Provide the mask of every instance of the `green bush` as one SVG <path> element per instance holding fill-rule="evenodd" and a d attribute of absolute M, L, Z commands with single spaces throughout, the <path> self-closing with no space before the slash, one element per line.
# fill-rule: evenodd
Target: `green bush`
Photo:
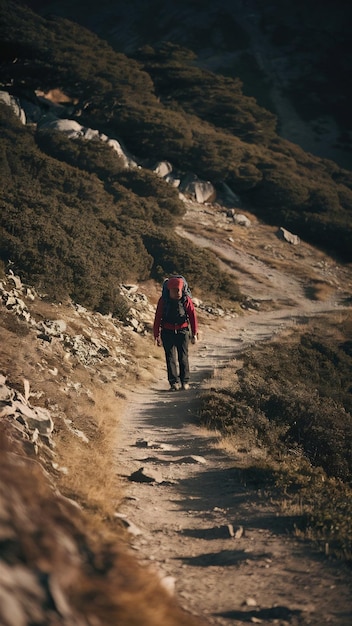
<path fill-rule="evenodd" d="M 352 365 L 352 355 L 345 348 L 346 342 L 340 343 L 328 338 L 328 325 L 318 325 L 312 334 L 304 334 L 288 347 L 284 341 L 259 347 L 243 356 L 243 366 L 237 373 L 238 382 L 230 389 L 220 390 L 203 400 L 200 416 L 201 421 L 227 431 L 237 431 L 240 422 L 248 429 L 256 429 L 259 441 L 266 443 L 270 440 L 270 428 L 278 435 L 277 446 L 299 444 L 312 465 L 321 466 L 328 475 L 348 482 L 352 480 L 352 403 L 350 374 Z"/>
<path fill-rule="evenodd" d="M 119 174 L 124 168 L 124 163 L 122 158 L 108 145 L 98 140 L 94 141 L 90 141 L 82 139 L 68 139 L 64 134 L 57 131 L 52 131 L 46 130 L 38 133 L 36 137 L 36 141 L 41 150 L 50 156 L 80 169 L 96 174 L 99 178 L 104 179 Z"/>
<path fill-rule="evenodd" d="M 254 99 L 243 95 L 241 82 L 238 78 L 234 79 L 203 70 L 177 55 L 178 50 L 176 46 L 162 44 L 159 48 L 155 49 L 153 59 L 150 49 L 144 59 L 142 52 L 138 56 L 139 60 L 145 63 L 144 68 L 152 76 L 157 93 L 167 106 L 170 101 L 173 107 L 176 101 L 185 112 L 191 114 L 248 142 L 267 143 L 275 132 L 276 118 L 266 110 L 258 106 Z"/>
<path fill-rule="evenodd" d="M 257 203 L 260 199 L 262 206 L 276 207 L 288 209 L 301 209 L 309 199 L 309 186 L 302 175 L 300 175 L 289 163 L 286 167 L 274 162 L 272 163 L 264 163 L 257 166 L 262 174 L 262 178 L 254 190 L 252 196 Z"/>
<path fill-rule="evenodd" d="M 289 446 L 292 441 L 300 445 L 313 465 L 322 467 L 329 476 L 340 478 L 348 483 L 352 477 L 352 453 L 351 449 L 352 435 L 352 414 L 346 412 L 344 408 L 330 398 L 316 396 L 312 391 L 309 397 L 308 388 L 303 402 L 291 401 L 290 405 L 286 404 L 284 408 L 286 415 L 288 414 L 291 424 L 285 436 L 285 440 Z"/>
<path fill-rule="evenodd" d="M 73 98 L 70 115 L 83 125 L 120 139 L 137 159 L 156 160 L 167 159 L 182 172 L 195 172 L 199 177 L 214 183 L 227 182 L 251 210 L 266 221 L 289 228 L 305 239 L 348 261 L 352 259 L 351 202 L 352 175 L 332 162 L 313 157 L 276 135 L 276 118 L 243 93 L 241 80 L 216 75 L 196 67 L 192 52 L 167 43 L 141 52 L 136 60 L 116 52 L 91 32 L 67 20 L 41 18 L 22 4 L 4 0 L 1 5 L 0 36 L 3 61 L 0 70 L 0 83 L 11 86 L 11 93 L 36 101 L 34 90 L 61 89 Z M 86 303 L 101 307 L 106 282 L 149 277 L 151 269 L 155 277 L 177 270 L 187 274 L 198 288 L 220 296 L 240 298 L 238 287 L 225 273 L 217 281 L 218 269 L 213 255 L 181 243 L 170 232 L 184 210 L 174 190 L 149 173 L 138 170 L 126 172 L 116 154 L 101 142 L 70 141 L 56 133 L 35 134 L 32 128 L 23 127 L 6 106 L 1 106 L 0 181 L 4 190 L 1 220 L 1 259 L 6 263 L 9 257 L 26 276 L 34 275 L 37 283 L 57 293 L 66 291 Z M 162 227 L 154 240 L 155 227 Z M 64 106 L 61 115 L 68 116 Z"/>
<path fill-rule="evenodd" d="M 93 124 L 107 134 L 121 139 L 132 153 L 137 155 L 141 159 L 170 160 L 174 162 L 179 159 L 181 153 L 188 150 L 192 145 L 193 141 L 192 132 L 192 127 L 184 113 L 175 112 L 167 110 L 156 100 L 152 104 L 146 103 L 141 103 L 139 97 L 133 100 L 126 99 L 122 101 L 119 107 L 114 106 L 109 114 L 108 125 L 105 110 L 101 110 L 98 104 L 87 109 L 82 121 L 89 126 Z"/>
<path fill-rule="evenodd" d="M 126 170 L 122 172 L 116 177 L 121 185 L 130 190 L 135 194 L 141 197 L 151 200 L 158 204 L 159 210 L 158 219 L 149 216 L 156 224 L 170 227 L 177 223 L 177 218 L 179 219 L 185 212 L 185 204 L 180 200 L 178 191 L 173 187 L 162 179 L 145 169 L 138 169 L 136 170 Z"/>

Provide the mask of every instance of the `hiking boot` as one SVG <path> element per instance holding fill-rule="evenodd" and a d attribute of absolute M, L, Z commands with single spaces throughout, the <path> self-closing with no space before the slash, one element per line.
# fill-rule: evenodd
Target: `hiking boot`
<path fill-rule="evenodd" d="M 180 390 L 180 384 L 176 382 L 177 383 L 172 383 L 170 386 L 170 391 L 176 391 Z"/>
<path fill-rule="evenodd" d="M 189 382 L 188 384 L 187 382 L 182 384 L 182 389 L 185 390 L 189 390 L 190 388 Z"/>

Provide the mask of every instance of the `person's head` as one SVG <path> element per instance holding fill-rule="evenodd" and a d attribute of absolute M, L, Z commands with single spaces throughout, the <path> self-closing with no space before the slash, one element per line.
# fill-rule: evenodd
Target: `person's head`
<path fill-rule="evenodd" d="M 174 277 L 169 279 L 167 283 L 167 287 L 169 291 L 170 298 L 174 300 L 180 300 L 182 296 L 183 284 L 183 280 L 180 278 Z"/>

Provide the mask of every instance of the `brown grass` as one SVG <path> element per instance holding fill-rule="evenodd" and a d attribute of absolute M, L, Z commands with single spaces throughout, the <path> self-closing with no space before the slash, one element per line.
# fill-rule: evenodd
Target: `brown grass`
<path fill-rule="evenodd" d="M 145 566 L 141 566 L 130 552 L 127 534 L 114 515 L 125 493 L 117 472 L 116 445 L 119 435 L 119 417 L 124 408 L 128 391 L 145 370 L 151 378 L 163 356 L 151 341 L 149 354 L 145 354 L 145 341 L 126 332 L 130 362 L 120 368 L 104 361 L 96 366 L 85 367 L 64 350 L 61 342 L 54 340 L 50 343 L 41 340 L 11 313 L 0 309 L 0 347 L 1 373 L 7 376 L 7 385 L 23 393 L 23 379 L 30 381 L 31 405 L 48 407 L 54 420 L 53 451 L 40 444 L 38 457 L 29 459 L 25 452 L 27 446 L 11 421 L 2 418 L 0 434 L 0 525 L 3 530 L 2 560 L 9 567 L 6 593 L 17 599 L 19 611 L 29 606 L 49 626 L 65 621 L 90 623 L 93 619 L 100 623 L 123 626 L 199 626 L 199 621 L 184 612 L 163 587 L 158 576 Z M 31 307 L 36 319 L 66 319 L 68 330 L 74 334 L 90 334 L 90 319 L 77 318 L 70 307 L 57 307 L 38 300 Z M 12 574 L 19 566 L 27 577 L 33 576 L 39 592 L 34 599 L 12 587 Z M 6 604 L 0 603 L 0 622 L 6 621 L 2 611 Z"/>
<path fill-rule="evenodd" d="M 299 524 L 295 529 L 296 534 L 314 541 L 325 551 L 349 562 L 352 558 L 351 509 L 352 496 L 350 480 L 351 465 L 350 360 L 352 321 L 350 312 L 346 311 L 319 317 L 276 337 L 272 342 L 247 351 L 242 362 L 235 361 L 214 373 L 214 378 L 208 381 L 208 389 L 202 401 L 200 421 L 218 432 L 219 445 L 235 456 L 240 467 L 250 467 L 258 482 L 283 509 L 299 519 Z M 271 484 L 266 483 L 269 469 Z"/>
<path fill-rule="evenodd" d="M 53 626 L 59 623 L 92 623 L 92 619 L 100 623 L 124 626 L 196 626 L 199 622 L 184 612 L 161 586 L 159 580 L 150 570 L 137 565 L 136 561 L 119 541 L 108 542 L 94 528 L 88 527 L 84 515 L 69 502 L 55 493 L 39 463 L 26 458 L 21 449 L 21 444 L 12 440 L 11 427 L 6 434 L 2 429 L 0 437 L 0 517 L 3 544 L 2 563 L 7 570 L 8 577 L 0 609 L 0 623 L 7 623 L 6 614 L 9 599 L 19 615 L 40 616 L 41 622 Z M 20 574 L 27 581 L 25 586 L 19 585 L 16 577 Z"/>
<path fill-rule="evenodd" d="M 311 300 L 320 301 L 325 301 L 331 298 L 336 290 L 337 288 L 327 282 L 319 279 L 313 279 L 310 284 L 306 288 L 306 294 Z"/>
<path fill-rule="evenodd" d="M 73 428 L 81 432 L 88 438 L 88 442 L 84 440 L 62 424 L 56 435 L 56 449 L 59 460 L 60 466 L 67 468 L 67 473 L 60 473 L 57 478 L 58 485 L 62 493 L 72 498 L 82 505 L 85 510 L 89 512 L 92 518 L 91 523 L 103 527 L 107 519 L 112 519 L 124 495 L 120 480 L 116 474 L 116 445 L 119 427 L 119 414 L 124 409 L 125 400 L 117 397 L 108 386 L 104 387 L 97 384 L 88 403 L 79 399 L 78 415 L 73 401 L 71 409 L 73 414 L 66 407 L 66 414 L 71 416 Z M 114 527 L 116 533 L 116 523 Z"/>
<path fill-rule="evenodd" d="M 28 333 L 28 327 L 11 314 L 2 312 L 0 331 L 0 348 L 2 371 L 7 377 L 8 383 L 18 391 L 23 392 L 23 382 L 26 378 L 30 383 L 30 403 L 35 406 L 43 406 L 49 409 L 55 424 L 53 436 L 55 444 L 54 462 L 61 468 L 66 468 L 67 474 L 59 471 L 56 478 L 60 489 L 64 494 L 76 499 L 85 507 L 90 506 L 100 520 L 112 512 L 122 497 L 121 487 L 112 468 L 114 461 L 114 446 L 118 436 L 119 414 L 123 407 L 124 400 L 116 395 L 117 386 L 104 384 L 97 373 L 77 363 L 73 363 L 66 359 L 67 355 L 59 342 L 50 344 L 36 339 L 34 333 Z M 43 459 L 48 470 L 52 472 L 50 457 L 44 452 Z M 79 431 L 88 439 L 88 443 L 74 433 Z M 52 373 L 56 367 L 59 372 L 56 376 Z M 49 313 L 44 305 L 43 310 Z M 71 426 L 67 425 L 70 420 Z"/>
<path fill-rule="evenodd" d="M 232 236 L 236 243 L 236 249 L 252 255 L 257 258 L 270 269 L 278 270 L 288 276 L 292 275 L 306 284 L 306 296 L 317 301 L 324 301 L 329 299 L 336 290 L 337 285 L 331 272 L 337 264 L 335 260 L 302 240 L 298 246 L 294 246 L 280 239 L 278 235 L 278 228 L 262 223 L 252 214 L 245 210 L 244 214 L 252 221 L 252 227 L 246 228 L 232 224 L 231 220 L 225 217 L 224 210 L 214 207 L 204 214 L 204 208 L 196 205 L 192 210 L 189 209 L 183 219 L 183 225 L 186 231 L 211 240 L 209 250 L 213 250 L 219 259 L 228 267 L 243 274 L 247 274 L 265 284 L 265 280 L 261 279 L 246 267 L 232 262 L 218 249 L 214 249 L 214 245 L 228 245 L 229 236 Z M 321 276 L 322 271 L 327 273 L 326 278 Z M 345 283 L 344 287 L 347 291 L 350 287 Z"/>

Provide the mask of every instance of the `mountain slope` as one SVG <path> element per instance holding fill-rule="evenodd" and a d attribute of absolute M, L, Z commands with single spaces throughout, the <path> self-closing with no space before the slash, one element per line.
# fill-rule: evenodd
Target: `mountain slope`
<path fill-rule="evenodd" d="M 63 19 L 39 17 L 19 2 L 1 1 L 1 89 L 27 111 L 27 125 L 22 124 L 7 104 L 0 107 L 1 211 L 0 406 L 1 621 L 7 626 L 38 623 L 86 626 L 94 624 L 189 626 L 207 622 L 203 609 L 213 612 L 212 623 L 227 624 L 237 620 L 290 619 L 294 624 L 321 623 L 321 615 L 310 603 L 309 589 L 301 593 L 294 574 L 280 599 L 272 594 L 293 561 L 289 533 L 313 542 L 326 555 L 319 566 L 317 549 L 305 562 L 325 584 L 314 586 L 314 600 L 340 626 L 350 622 L 349 583 L 342 561 L 351 558 L 351 403 L 351 174 L 333 162 L 311 156 L 277 135 L 275 116 L 242 91 L 241 81 L 197 67 L 192 52 L 163 41 L 135 53 L 135 59 L 116 51 L 90 31 Z M 154 519 L 160 525 L 149 546 L 143 535 L 133 547 L 128 530 L 139 503 L 131 498 L 129 477 L 136 463 L 150 464 L 151 422 L 178 435 L 188 418 L 215 429 L 219 446 L 229 434 L 230 493 L 215 479 L 201 484 L 185 460 L 178 463 L 180 483 L 168 485 L 163 496 L 168 515 L 188 480 L 186 503 L 190 525 L 156 512 L 159 483 L 142 486 L 146 512 L 139 513 L 149 535 Z M 150 331 L 162 279 L 176 270 L 186 275 L 196 296 L 203 337 L 194 355 L 191 394 L 164 399 L 165 370 L 162 352 L 152 345 Z M 204 490 L 218 509 L 217 497 L 230 496 L 224 506 L 233 506 L 233 470 L 238 498 L 247 487 L 255 505 L 246 522 L 258 546 L 273 540 L 272 530 L 260 540 L 260 491 L 276 511 L 284 510 L 285 550 L 278 535 L 275 546 L 285 557 L 274 567 L 255 553 L 249 567 L 261 595 L 258 607 L 246 593 L 248 546 L 244 543 L 240 573 L 233 549 L 218 543 L 219 554 L 204 553 L 212 534 L 190 512 Z M 202 205 L 187 197 L 152 171 L 160 158 L 178 181 L 193 173 L 213 184 L 217 198 Z M 44 130 L 40 124 L 60 118 L 90 132 L 71 140 L 61 132 Z M 86 139 L 87 135 L 120 139 L 139 166 L 131 168 L 103 142 Z M 166 590 L 174 569 L 194 595 L 172 598 Z M 225 512 L 201 509 L 214 526 L 228 522 Z M 230 566 L 241 590 L 233 600 L 233 584 L 221 584 Z M 131 399 L 137 392 L 142 399 L 143 419 L 134 424 L 137 408 Z M 293 245 L 282 238 L 281 225 L 300 235 Z M 197 554 L 178 553 L 179 540 L 187 551 L 198 531 Z M 250 227 L 239 226 L 232 217 L 242 212 Z M 172 464 L 163 457 L 161 466 L 172 474 Z M 329 564 L 329 553 L 342 560 Z M 206 393 L 198 396 L 204 376 Z M 180 535 L 181 528 L 189 533 L 191 541 Z M 149 562 L 157 562 L 165 579 Z M 131 521 L 120 512 L 127 506 Z M 264 568 L 268 589 L 262 586 Z M 214 368 L 221 378 L 211 378 Z"/>
<path fill-rule="evenodd" d="M 351 17 L 351 5 L 344 0 L 322 6 L 311 0 L 302 2 L 221 0 L 215 4 L 207 1 L 199 2 L 178 1 L 165 3 L 155 0 L 152 5 L 136 0 L 132 3 L 98 3 L 64 2 L 58 3 L 33 0 L 28 4 L 46 16 L 53 14 L 68 18 L 89 28 L 108 41 L 116 50 L 132 55 L 144 45 L 154 46 L 166 41 L 185 47 L 196 52 L 196 64 L 222 75 L 240 78 L 244 84 L 244 94 L 255 97 L 260 104 L 278 116 L 281 136 L 300 145 L 304 149 L 318 156 L 332 159 L 351 170 L 351 128 L 349 112 L 349 71 L 352 53 L 349 32 Z"/>
<path fill-rule="evenodd" d="M 228 404 L 236 390 L 242 360 L 252 358 L 246 371 L 252 395 L 261 378 L 261 358 L 266 371 L 275 369 L 275 355 L 282 346 L 286 360 L 292 361 L 295 343 L 319 328 L 322 355 L 326 356 L 320 382 L 324 390 L 330 383 L 337 393 L 336 404 L 343 396 L 337 385 L 344 348 L 351 340 L 351 270 L 304 243 L 294 246 L 277 237 L 276 229 L 254 220 L 250 229 L 234 224 L 222 209 L 189 203 L 181 225 L 188 240 L 213 247 L 232 275 L 238 276 L 246 298 L 242 312 L 213 308 L 206 301 L 198 307 L 202 340 L 191 354 L 192 386 L 190 394 L 166 394 L 167 383 L 162 352 L 151 343 L 150 329 L 160 286 L 148 280 L 128 297 L 143 323 L 141 335 L 115 320 L 71 303 L 57 305 L 41 297 L 11 274 L 2 280 L 0 363 L 8 388 L 28 399 L 26 413 L 34 406 L 48 410 L 55 424 L 51 436 L 25 429 L 26 417 L 17 422 L 10 415 L 1 417 L 2 503 L 9 514 L 3 527 L 9 532 L 4 556 L 7 580 L 0 611 L 14 601 L 18 611 L 27 612 L 23 624 L 29 624 L 34 610 L 45 623 L 89 624 L 92 616 L 110 624 L 230 624 L 233 620 L 254 617 L 270 624 L 272 617 L 289 617 L 298 624 L 321 624 L 320 606 L 341 626 L 349 619 L 349 573 L 341 563 L 327 561 L 298 538 L 313 537 L 313 512 L 318 518 L 317 548 L 334 551 L 340 544 L 328 509 L 326 521 L 315 508 L 320 496 L 331 482 L 320 467 L 312 469 L 291 440 L 287 451 L 278 445 L 276 428 L 266 430 L 263 418 L 242 400 L 234 403 L 241 415 L 240 427 L 225 451 L 221 447 L 220 427 L 230 425 Z M 340 514 L 350 500 L 340 491 L 344 485 L 333 478 L 330 500 L 348 560 L 350 553 Z M 305 398 L 298 370 L 305 365 L 319 375 L 305 340 L 306 360 L 289 372 L 292 394 L 284 393 L 292 408 L 295 390 L 300 408 Z M 167 483 L 131 483 L 129 477 L 143 465 L 145 471 L 156 467 Z M 38 591 L 29 603 L 27 590 L 18 585 L 16 573 L 26 574 Z M 262 392 L 255 401 L 278 400 L 279 388 L 271 378 L 265 381 L 269 398 Z M 304 579 L 309 588 L 296 584 L 296 576 L 286 574 L 299 563 L 305 563 Z M 159 585 L 162 578 L 169 589 L 175 577 L 176 597 L 172 600 Z M 216 436 L 199 429 L 199 420 L 216 424 Z M 128 537 L 116 513 L 121 514 L 132 534 Z M 230 537 L 231 524 L 234 532 L 244 527 L 244 536 Z M 307 484 L 314 485 L 314 500 L 309 499 Z M 260 344 L 270 355 L 260 358 Z M 325 344 L 328 334 L 335 350 Z M 254 597 L 256 605 L 241 604 Z M 313 353 L 319 347 L 315 333 Z M 287 370 L 281 358 L 281 375 Z M 4 624 L 14 624 L 1 615 Z M 326 430 L 333 441 L 333 429 Z"/>
<path fill-rule="evenodd" d="M 184 246 L 174 235 L 173 227 L 183 210 L 176 191 L 162 181 L 156 182 L 148 167 L 161 159 L 167 159 L 182 177 L 191 171 L 220 189 L 224 183 L 240 196 L 238 200 L 271 224 L 280 222 L 303 238 L 332 251 L 348 261 L 351 253 L 351 176 L 332 162 L 315 158 L 280 138 L 275 131 L 275 118 L 252 99 L 242 95 L 240 81 L 222 77 L 195 67 L 189 54 L 170 44 L 140 52 L 138 62 L 116 52 L 90 32 L 65 20 L 41 18 L 19 4 L 10 2 L 2 4 L 2 85 L 30 108 L 52 115 L 54 110 L 39 96 L 59 87 L 69 95 L 55 110 L 55 115 L 72 118 L 82 125 L 122 141 L 145 169 L 128 171 L 107 146 L 99 146 L 99 169 L 96 165 L 98 150 L 94 143 L 68 141 L 53 131 L 40 132 L 34 119 L 29 128 L 9 130 L 14 123 L 4 111 L 3 127 L 2 184 L 6 190 L 2 214 L 2 259 L 6 262 L 10 258 L 21 271 L 28 271 L 28 264 L 21 254 L 21 236 L 31 240 L 31 264 L 38 267 L 38 284 L 49 290 L 55 274 L 55 292 L 69 295 L 102 311 L 123 311 L 113 290 L 106 296 L 106 277 L 112 285 L 121 277 L 126 280 L 152 275 L 161 279 L 167 272 L 178 271 L 191 275 L 194 286 L 209 283 L 212 290 L 218 290 L 217 269 L 214 260 Z M 53 244 L 50 222 L 39 232 L 31 218 L 33 200 L 45 215 L 47 205 L 56 211 L 62 245 Z M 238 297 L 238 288 L 224 276 L 220 287 L 226 297 Z M 11 232 L 19 204 L 25 217 L 26 230 Z M 79 247 L 77 238 L 70 235 L 72 221 L 86 239 Z M 87 231 L 87 213 L 97 228 L 93 238 Z M 105 255 L 96 263 L 83 257 L 88 248 L 93 256 Z M 63 197 L 60 190 L 62 176 L 69 180 Z M 133 266 L 124 259 L 124 249 L 134 261 Z M 16 134 L 16 153 L 10 146 Z M 116 252 L 115 262 L 106 262 Z"/>

